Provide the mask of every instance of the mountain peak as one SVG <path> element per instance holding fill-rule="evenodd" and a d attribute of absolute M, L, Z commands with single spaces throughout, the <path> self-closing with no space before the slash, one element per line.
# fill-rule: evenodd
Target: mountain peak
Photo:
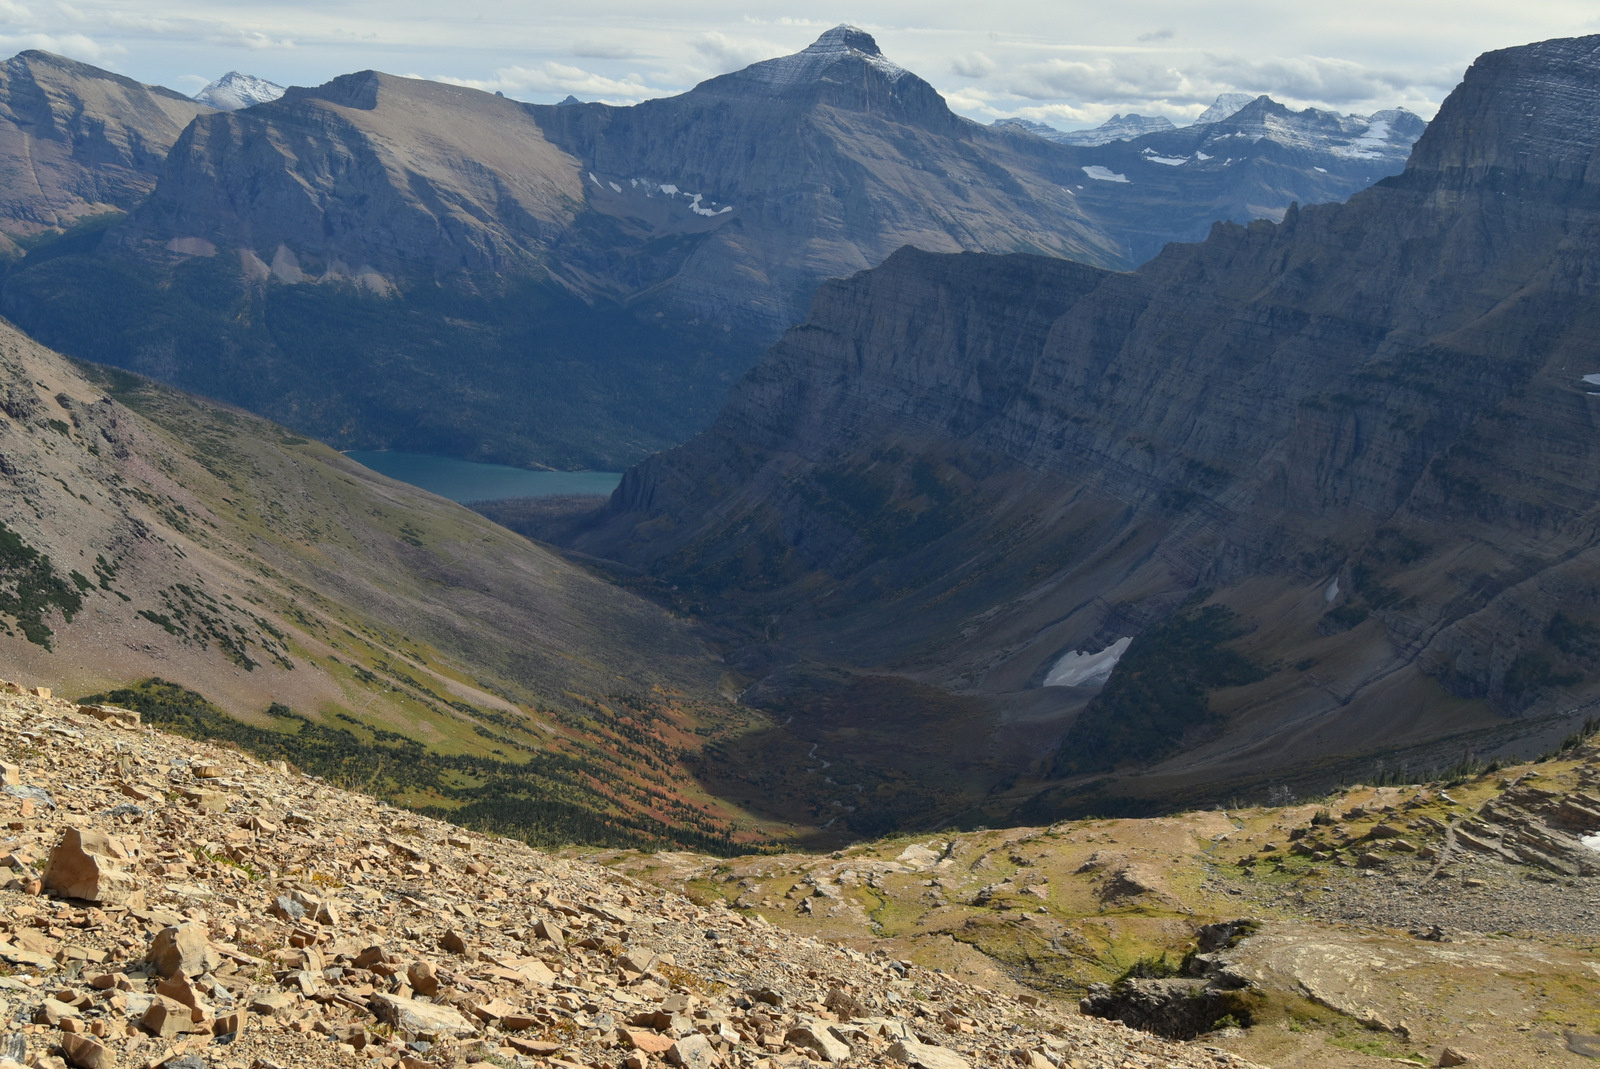
<path fill-rule="evenodd" d="M 802 51 L 806 53 L 823 53 L 834 54 L 851 51 L 858 51 L 870 56 L 882 56 L 882 52 L 871 34 L 853 25 L 841 24 L 823 33 L 811 46 Z"/>
<path fill-rule="evenodd" d="M 261 78 L 236 71 L 230 71 L 220 78 L 212 82 L 195 95 L 193 99 L 225 111 L 232 111 L 278 99 L 286 92 L 283 87 Z"/>
<path fill-rule="evenodd" d="M 1247 93 L 1226 93 L 1218 96 L 1215 102 L 1194 120 L 1194 125 L 1212 124 L 1229 118 L 1250 104 L 1261 98 L 1256 95 Z"/>
<path fill-rule="evenodd" d="M 778 91 L 820 80 L 829 70 L 842 63 L 860 62 L 895 83 L 909 72 L 884 57 L 872 35 L 856 26 L 842 24 L 825 32 L 812 44 L 798 53 L 756 63 L 730 76 L 747 83 L 752 81 Z"/>

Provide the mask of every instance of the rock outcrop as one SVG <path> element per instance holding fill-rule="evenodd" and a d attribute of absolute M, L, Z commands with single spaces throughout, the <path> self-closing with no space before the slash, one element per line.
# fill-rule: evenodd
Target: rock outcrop
<path fill-rule="evenodd" d="M 1600 506 L 1592 346 L 1600 225 L 1594 130 L 1600 38 L 1577 38 L 1489 53 L 1476 62 L 1418 143 L 1409 169 L 1342 204 L 1290 211 L 1281 224 L 1219 225 L 1202 245 L 1173 247 L 1130 275 L 1035 259 L 899 253 L 880 269 L 822 287 L 811 313 L 739 385 L 709 432 L 630 471 L 598 524 L 572 544 L 647 569 L 807 655 L 987 697 L 1030 730 L 1032 755 L 1053 745 L 1086 696 L 1038 685 L 1066 652 L 1100 650 L 1170 614 L 1199 589 L 1240 617 L 1235 646 L 1269 671 L 1210 696 L 1225 731 L 1167 740 L 1190 751 L 1137 791 L 1261 783 L 1268 777 L 1359 775 L 1380 752 L 1393 764 L 1447 766 L 1467 747 L 1544 747 L 1571 729 L 1571 711 L 1600 685 L 1595 525 Z M 1136 639 L 1122 663 L 1162 667 Z"/>

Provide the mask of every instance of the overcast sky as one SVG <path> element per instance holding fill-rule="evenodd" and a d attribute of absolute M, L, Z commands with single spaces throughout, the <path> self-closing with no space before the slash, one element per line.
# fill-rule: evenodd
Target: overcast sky
<path fill-rule="evenodd" d="M 1400 104 L 1428 118 L 1473 58 L 1483 51 L 1549 38 L 1600 32 L 1600 4 L 1562 0 L 1335 0 L 1319 5 L 1237 0 L 1222 6 L 1167 0 L 1051 4 L 1018 0 L 952 4 L 880 0 L 802 5 L 761 1 L 683 0 L 667 15 L 659 3 L 601 0 L 557 5 L 475 0 L 216 0 L 0 0 L 0 55 L 40 47 L 191 94 L 228 69 L 242 70 L 282 84 L 316 85 L 338 74 L 370 68 L 473 85 L 524 100 L 549 102 L 568 95 L 623 104 L 684 91 L 702 79 L 802 48 L 829 26 L 848 21 L 873 32 L 886 56 L 932 82 L 956 110 L 980 121 L 1015 114 L 1070 128 L 1096 124 L 1116 112 L 1161 115 L 1185 123 L 1222 92 L 1266 93 L 1287 104 L 1365 113 Z"/>

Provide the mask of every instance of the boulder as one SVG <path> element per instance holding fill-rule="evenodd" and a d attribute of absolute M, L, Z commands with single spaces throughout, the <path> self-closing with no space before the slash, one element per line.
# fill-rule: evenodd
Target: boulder
<path fill-rule="evenodd" d="M 388 994 L 374 994 L 370 1000 L 370 1008 L 379 1021 L 390 1025 L 398 1031 L 415 1035 L 468 1036 L 476 1034 L 475 1026 L 458 1011 L 450 1007 Z"/>
<path fill-rule="evenodd" d="M 172 978 L 180 971 L 191 977 L 197 977 L 214 969 L 220 963 L 220 955 L 210 943 L 206 927 L 194 921 L 164 928 L 153 940 L 146 957 L 163 977 Z"/>
<path fill-rule="evenodd" d="M 668 1062 L 683 1069 L 713 1069 L 716 1061 L 714 1052 L 708 1039 L 703 1035 L 696 1033 L 677 1039 L 666 1053 L 665 1057 Z"/>
<path fill-rule="evenodd" d="M 921 1043 L 911 1039 L 900 1039 L 891 1046 L 888 1052 L 889 1059 L 922 1069 L 971 1069 L 971 1064 L 962 1056 L 948 1049 Z"/>
<path fill-rule="evenodd" d="M 87 900 L 102 905 L 120 905 L 132 908 L 144 908 L 144 894 L 137 879 L 118 863 L 134 859 L 137 850 L 124 841 L 101 832 L 68 828 L 51 852 L 43 877 L 44 888 L 62 897 Z"/>
<path fill-rule="evenodd" d="M 67 1062 L 79 1069 L 117 1069 L 118 1061 L 114 1053 L 91 1036 L 80 1034 L 64 1033 L 59 1040 Z"/>
<path fill-rule="evenodd" d="M 852 1055 L 849 1045 L 830 1032 L 826 1025 L 813 1019 L 802 1018 L 799 1023 L 786 1034 L 785 1041 L 795 1046 L 808 1048 L 816 1053 L 825 1061 L 835 1063 L 846 1061 Z"/>

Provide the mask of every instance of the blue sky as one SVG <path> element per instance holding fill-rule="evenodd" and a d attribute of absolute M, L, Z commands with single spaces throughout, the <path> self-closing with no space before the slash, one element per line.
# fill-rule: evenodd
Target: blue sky
<path fill-rule="evenodd" d="M 383 0 L 205 0 L 0 0 L 0 55 L 40 47 L 190 93 L 226 70 L 237 69 L 284 84 L 318 84 L 338 74 L 369 68 L 478 86 L 524 100 L 553 101 L 569 94 L 623 104 L 683 91 L 707 77 L 802 48 L 832 24 L 851 22 L 873 32 L 888 57 L 931 81 L 958 111 L 980 121 L 1015 114 L 1070 128 L 1096 124 L 1116 112 L 1159 114 L 1184 123 L 1222 92 L 1268 93 L 1287 104 L 1363 112 L 1401 104 L 1428 118 L 1476 54 L 1544 38 L 1600 33 L 1600 5 L 1559 0 L 1419 2 L 1360 0 L 1313 7 L 1247 0 L 1216 6 L 1161 0 L 1052 5 L 1004 0 L 962 5 L 882 0 L 803 6 L 784 3 L 685 0 L 663 15 L 663 5 L 603 0 L 559 6 L 484 0 Z"/>

